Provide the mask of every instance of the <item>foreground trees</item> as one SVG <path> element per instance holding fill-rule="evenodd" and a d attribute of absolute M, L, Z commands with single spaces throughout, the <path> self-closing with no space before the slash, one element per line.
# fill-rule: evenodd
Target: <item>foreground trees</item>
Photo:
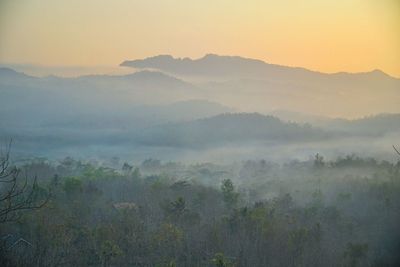
<path fill-rule="evenodd" d="M 25 177 L 21 177 L 21 170 L 11 163 L 10 157 L 11 141 L 4 150 L 0 151 L 0 239 L 0 264 L 5 266 L 10 265 L 26 265 L 29 258 L 30 260 L 33 256 L 32 252 L 33 244 L 22 237 L 16 235 L 13 231 L 9 232 L 5 226 L 9 223 L 13 222 L 17 223 L 20 222 L 25 212 L 42 208 L 47 202 L 49 198 L 49 194 L 43 189 L 38 186 L 36 176 L 32 179 L 25 173 Z"/>
<path fill-rule="evenodd" d="M 10 157 L 10 153 L 12 141 L 11 140 L 4 150 L 0 152 L 0 223 L 3 223 L 7 221 L 16 221 L 20 216 L 22 211 L 29 210 L 38 209 L 44 206 L 47 201 L 46 196 L 43 200 L 43 194 L 45 194 L 38 186 L 36 177 L 30 180 L 26 173 L 25 177 L 21 177 L 21 170 L 15 166 L 11 164 Z"/>
<path fill-rule="evenodd" d="M 398 246 L 400 234 L 397 230 L 400 217 L 400 165 L 349 157 L 335 162 L 327 162 L 316 169 L 313 161 L 301 163 L 295 162 L 281 167 L 263 162 L 246 162 L 238 169 L 210 164 L 188 166 L 157 163 L 150 166 L 146 161 L 145 168 L 122 165 L 120 171 L 69 159 L 56 164 L 34 161 L 24 166 L 29 171 L 35 170 L 42 185 L 53 192 L 46 205 L 31 212 L 21 214 L 17 221 L 2 223 L 0 230 L 0 235 L 22 238 L 27 241 L 8 248 L 1 256 L 1 266 L 395 266 L 399 263 Z"/>

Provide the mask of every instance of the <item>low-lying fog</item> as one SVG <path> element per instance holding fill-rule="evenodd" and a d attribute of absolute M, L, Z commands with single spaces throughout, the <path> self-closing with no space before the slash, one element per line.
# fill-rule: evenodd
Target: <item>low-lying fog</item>
<path fill-rule="evenodd" d="M 351 154 L 388 160 L 394 159 L 392 145 L 398 144 L 400 135 L 400 92 L 400 80 L 378 71 L 354 74 L 323 74 L 304 69 L 279 66 L 244 58 L 209 55 L 197 60 L 185 60 L 164 56 L 123 62 L 124 74 L 114 70 L 92 71 L 108 75 L 90 75 L 65 78 L 54 76 L 35 77 L 7 68 L 0 68 L 0 136 L 4 142 L 12 138 L 14 153 L 20 157 L 47 157 L 53 159 L 68 156 L 79 158 L 118 157 L 139 161 L 148 158 L 183 161 L 207 161 L 224 162 L 251 159 L 264 159 L 281 162 L 296 159 L 305 160 L 319 152 L 329 159 Z M 24 66 L 31 73 L 52 70 L 44 67 Z M 69 69 L 54 68 L 56 74 Z"/>

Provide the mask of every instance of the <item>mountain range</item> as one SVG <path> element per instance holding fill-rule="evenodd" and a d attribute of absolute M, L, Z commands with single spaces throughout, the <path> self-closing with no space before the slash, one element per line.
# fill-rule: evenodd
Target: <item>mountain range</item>
<path fill-rule="evenodd" d="M 335 147 L 341 142 L 341 147 L 354 151 L 381 153 L 384 146 L 386 154 L 400 137 L 400 84 L 398 79 L 389 76 L 380 71 L 353 74 L 347 73 L 325 74 L 308 70 L 275 65 L 252 59 L 208 55 L 200 59 L 177 59 L 170 56 L 159 56 L 141 60 L 126 61 L 122 65 L 132 67 L 132 73 L 121 75 L 88 75 L 68 78 L 53 76 L 35 77 L 7 68 L 0 68 L 0 138 L 5 139 L 13 137 L 19 144 L 18 151 L 40 151 L 45 155 L 53 151 L 75 151 L 74 148 L 93 147 L 110 151 L 115 145 L 127 153 L 132 150 L 150 156 L 159 155 L 160 149 L 198 150 L 244 146 L 255 146 L 249 150 L 294 144 L 301 147 L 301 153 L 312 153 L 307 149 L 318 143 L 318 148 L 329 147 L 329 151 L 336 151 Z"/>
<path fill-rule="evenodd" d="M 208 96 L 212 97 L 216 101 L 226 105 L 235 107 L 247 112 L 255 111 L 265 113 L 280 109 L 331 117 L 359 117 L 381 113 L 400 113 L 400 79 L 392 77 L 379 70 L 362 73 L 347 73 L 343 72 L 331 74 L 312 71 L 304 68 L 290 67 L 271 64 L 258 60 L 234 56 L 221 56 L 209 54 L 199 59 L 175 58 L 169 55 L 163 55 L 142 59 L 122 61 L 121 66 L 131 67 L 139 70 L 148 69 L 161 71 L 193 83 L 204 90 Z"/>

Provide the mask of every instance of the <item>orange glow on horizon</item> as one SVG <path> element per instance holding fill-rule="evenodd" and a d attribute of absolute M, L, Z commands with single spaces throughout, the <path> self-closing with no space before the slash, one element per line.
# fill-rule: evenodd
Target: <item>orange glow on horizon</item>
<path fill-rule="evenodd" d="M 393 76 L 400 77 L 400 8 L 400 2 L 396 0 L 331 0 L 319 1 L 315 0 L 303 1 L 237 1 L 227 0 L 181 1 L 177 0 L 159 1 L 141 1 L 71 0 L 67 1 L 37 0 L 17 1 L 5 0 L 0 3 L 0 63 L 27 63 L 47 65 L 116 65 L 127 59 L 143 58 L 160 54 L 170 54 L 174 56 L 198 58 L 208 53 L 227 55 L 236 55 L 260 59 L 270 63 L 292 66 L 298 66 L 324 72 L 336 72 L 340 71 L 359 72 L 380 69 Z"/>

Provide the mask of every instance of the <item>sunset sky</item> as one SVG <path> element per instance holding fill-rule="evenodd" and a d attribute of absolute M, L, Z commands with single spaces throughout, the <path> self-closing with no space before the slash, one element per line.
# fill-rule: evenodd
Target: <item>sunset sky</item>
<path fill-rule="evenodd" d="M 242 1 L 232 0 L 209 0 L 193 1 L 171 0 L 113 0 L 0 0 L 0 63 L 7 63 L 74 66 L 117 65 L 125 59 L 143 58 L 160 54 L 170 54 L 177 57 L 199 58 L 208 53 L 214 53 L 224 55 L 237 55 L 260 59 L 270 63 L 292 66 L 299 66 L 324 72 L 336 72 L 340 71 L 359 72 L 380 69 L 389 74 L 400 78 L 400 0 L 310 0 L 306 1 L 292 0 L 269 1 L 253 0 Z"/>

